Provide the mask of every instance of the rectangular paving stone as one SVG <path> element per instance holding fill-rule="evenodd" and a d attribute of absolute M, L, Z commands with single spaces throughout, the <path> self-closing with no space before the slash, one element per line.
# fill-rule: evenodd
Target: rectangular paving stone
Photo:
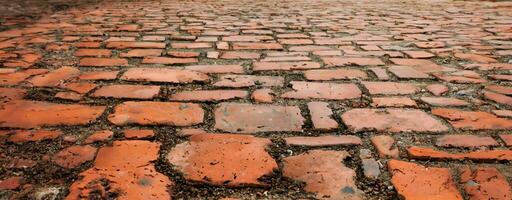
<path fill-rule="evenodd" d="M 235 133 L 250 133 L 282 131 L 302 131 L 302 126 L 304 123 L 304 119 L 302 116 L 299 108 L 295 106 L 258 105 L 239 103 L 221 103 L 215 110 L 215 128 L 224 131 Z"/>
<path fill-rule="evenodd" d="M 170 100 L 179 101 L 189 101 L 210 102 L 228 100 L 242 99 L 247 97 L 248 93 L 247 91 L 243 90 L 196 90 L 192 91 L 183 91 L 175 93 L 170 96 Z"/>
<path fill-rule="evenodd" d="M 259 86 L 274 87 L 272 86 L 280 87 L 284 85 L 284 78 L 279 76 L 266 76 L 246 75 L 224 75 L 220 77 L 218 81 L 213 84 L 214 86 L 219 87 L 230 87 L 237 88 L 244 87 Z"/>
<path fill-rule="evenodd" d="M 499 170 L 493 167 L 481 167 L 466 166 L 459 168 L 460 176 L 460 182 L 462 186 L 468 195 L 470 199 L 484 199 L 503 200 L 507 200 L 512 199 L 512 188 L 507 179 Z"/>
<path fill-rule="evenodd" d="M 391 180 L 399 195 L 408 200 L 432 200 L 436 199 L 441 200 L 463 200 L 462 196 L 458 190 L 453 180 L 452 175 L 448 168 L 428 167 L 413 163 L 396 160 L 392 160 L 388 162 L 388 168 L 392 176 Z"/>
<path fill-rule="evenodd" d="M 258 43 L 240 42 L 236 42 L 238 43 L 233 43 L 233 49 L 236 50 L 279 50 L 283 49 L 283 46 L 281 44 L 277 43 Z"/>
<path fill-rule="evenodd" d="M 330 105 L 326 102 L 309 102 L 307 105 L 310 113 L 314 128 L 318 130 L 326 131 L 336 129 L 338 128 L 338 124 L 335 120 L 331 118 L 333 113 L 331 109 L 327 106 Z"/>
<path fill-rule="evenodd" d="M 117 41 L 113 42 L 108 42 L 107 44 L 107 48 L 123 49 L 136 48 L 156 49 L 164 49 L 166 45 L 165 42 L 139 42 L 121 41 Z"/>
<path fill-rule="evenodd" d="M 127 60 L 122 58 L 92 58 L 86 57 L 88 58 L 84 58 L 80 59 L 79 66 L 88 67 L 108 67 L 123 66 L 127 66 L 129 65 Z"/>
<path fill-rule="evenodd" d="M 78 68 L 70 67 L 61 67 L 61 68 L 51 71 L 48 73 L 40 75 L 35 76 L 29 80 L 28 81 L 32 86 L 39 87 L 54 87 L 60 84 L 69 79 L 76 77 L 80 74 L 80 70 Z"/>
<path fill-rule="evenodd" d="M 358 109 L 353 109 L 346 112 L 341 115 L 342 120 L 351 132 L 352 131 L 357 132 L 375 130 L 381 132 L 443 132 L 448 131 L 448 128 L 439 121 L 421 110 L 413 109 L 405 110 L 407 109 L 376 109 L 356 108 Z"/>
<path fill-rule="evenodd" d="M 366 73 L 360 70 L 352 69 L 342 69 L 328 70 L 321 69 L 317 70 L 309 70 L 304 72 L 304 76 L 309 80 L 333 80 L 352 79 L 367 79 L 368 77 Z"/>
<path fill-rule="evenodd" d="M 173 83 L 182 83 L 201 82 L 205 82 L 210 78 L 206 74 L 199 72 L 187 70 L 167 68 L 130 68 L 121 76 L 121 80 L 134 81 L 164 82 Z"/>
<path fill-rule="evenodd" d="M 300 99 L 319 99 L 340 100 L 353 99 L 361 97 L 362 93 L 356 85 L 351 83 L 347 84 L 327 83 L 315 82 L 291 81 L 293 91 L 286 92 L 280 96 L 283 98 Z"/>
<path fill-rule="evenodd" d="M 322 61 L 328 66 L 347 66 L 351 65 L 364 66 L 371 66 L 384 65 L 384 61 L 383 63 L 379 58 L 375 58 L 355 57 L 321 57 Z"/>
<path fill-rule="evenodd" d="M 157 125 L 180 126 L 188 126 L 203 123 L 204 111 L 199 104 L 170 102 L 160 102 L 142 101 L 140 102 L 130 101 L 117 105 L 115 108 L 114 113 L 108 116 L 108 120 L 112 123 L 118 125 L 128 125 L 132 124 L 143 125 Z"/>
<path fill-rule="evenodd" d="M 91 96 L 98 97 L 105 97 L 120 98 L 143 99 L 151 99 L 158 95 L 160 90 L 160 86 L 138 85 L 108 85 L 100 88 L 95 91 Z"/>
<path fill-rule="evenodd" d="M 314 62 L 254 62 L 253 65 L 253 70 L 256 71 L 270 71 L 274 70 L 279 71 L 299 70 L 306 69 L 314 69 L 319 68 L 322 66 L 318 63 Z"/>
<path fill-rule="evenodd" d="M 420 91 L 420 88 L 416 85 L 412 83 L 390 82 L 363 82 L 363 84 L 368 90 L 370 94 L 375 95 L 397 95 L 412 94 Z"/>
<path fill-rule="evenodd" d="M 13 128 L 35 128 L 43 126 L 74 125 L 85 125 L 97 119 L 103 112 L 105 108 L 104 106 L 93 106 L 74 104 L 59 104 L 37 101 L 26 101 L 20 100 L 18 101 L 14 101 L 4 104 L 0 108 L 0 127 Z"/>
<path fill-rule="evenodd" d="M 233 65 L 197 65 L 185 66 L 185 69 L 194 71 L 203 72 L 201 73 L 215 74 L 219 73 L 220 74 L 229 73 L 238 74 L 242 74 L 244 73 L 244 69 L 241 65 L 237 65 L 235 64 Z"/>

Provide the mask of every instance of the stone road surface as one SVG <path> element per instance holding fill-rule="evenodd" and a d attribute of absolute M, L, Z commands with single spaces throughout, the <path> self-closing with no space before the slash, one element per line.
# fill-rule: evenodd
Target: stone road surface
<path fill-rule="evenodd" d="M 163 0 L 159 1 L 109 1 L 60 11 L 29 22 L 12 18 L 1 21 L 10 30 L 0 31 L 0 199 L 328 199 L 351 200 L 374 199 L 439 200 L 512 200 L 512 2 L 424 0 L 420 1 L 320 0 L 259 1 L 247 0 L 194 1 Z"/>

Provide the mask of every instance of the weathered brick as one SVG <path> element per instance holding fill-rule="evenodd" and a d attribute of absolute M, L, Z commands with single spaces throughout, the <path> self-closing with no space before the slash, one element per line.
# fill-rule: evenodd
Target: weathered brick
<path fill-rule="evenodd" d="M 109 121 L 117 125 L 127 125 L 131 124 L 148 125 L 159 125 L 182 126 L 188 126 L 203 123 L 204 111 L 198 104 L 169 102 L 132 102 L 125 102 L 115 107 L 114 113 L 108 116 Z"/>
<path fill-rule="evenodd" d="M 271 174 L 273 170 L 278 168 L 277 163 L 265 150 L 271 142 L 267 139 L 244 135 L 226 134 L 197 134 L 190 137 L 190 141 L 176 145 L 167 156 L 168 161 L 175 166 L 183 173 L 185 178 L 189 180 L 216 185 L 222 185 L 232 187 L 237 187 L 250 185 L 257 186 L 268 185 L 257 180 L 265 175 Z"/>
<path fill-rule="evenodd" d="M 142 81 L 157 82 L 180 83 L 203 82 L 207 81 L 209 79 L 208 75 L 198 72 L 187 70 L 176 69 L 168 68 L 129 68 L 121 77 L 122 80 L 133 81 Z"/>
<path fill-rule="evenodd" d="M 160 90 L 160 86 L 137 85 L 108 85 L 100 88 L 95 91 L 91 96 L 98 97 L 105 97 L 120 98 L 143 99 L 151 99 L 157 96 Z"/>
<path fill-rule="evenodd" d="M 280 96 L 283 98 L 302 99 L 319 99 L 340 100 L 360 98 L 362 94 L 358 87 L 354 84 L 345 84 L 327 83 L 311 82 L 291 81 L 293 91 L 286 92 Z"/>
<path fill-rule="evenodd" d="M 4 105 L 0 110 L 0 127 L 19 128 L 35 128 L 43 126 L 72 125 L 85 125 L 97 119 L 103 112 L 105 108 L 104 106 L 91 106 L 83 105 L 63 104 L 59 104 L 36 101 L 14 101 Z"/>
<path fill-rule="evenodd" d="M 381 110 L 377 109 L 352 109 L 342 114 L 341 117 L 343 121 L 351 131 L 356 131 L 358 132 L 368 130 L 375 130 L 383 132 L 385 131 L 390 132 L 443 132 L 448 131 L 448 128 L 439 121 L 421 110 L 412 109 L 408 110 L 400 109 L 385 109 Z"/>
<path fill-rule="evenodd" d="M 266 131 L 302 131 L 302 126 L 304 123 L 304 118 L 301 116 L 299 108 L 294 106 L 285 106 L 257 105 L 237 103 L 221 103 L 215 110 L 215 128 L 218 129 L 229 132 L 240 133 L 254 133 Z"/>

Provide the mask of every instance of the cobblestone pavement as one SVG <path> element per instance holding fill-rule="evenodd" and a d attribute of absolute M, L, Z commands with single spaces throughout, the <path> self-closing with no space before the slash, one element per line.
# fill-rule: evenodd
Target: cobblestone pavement
<path fill-rule="evenodd" d="M 415 1 L 324 0 L 258 1 L 245 0 L 193 1 L 162 0 L 158 1 L 111 1 L 60 11 L 29 22 L 9 18 L 1 23 L 10 28 L 0 33 L 0 199 L 336 199 L 342 200 L 377 199 L 439 200 L 512 200 L 512 2 L 438 1 L 431 0 Z"/>

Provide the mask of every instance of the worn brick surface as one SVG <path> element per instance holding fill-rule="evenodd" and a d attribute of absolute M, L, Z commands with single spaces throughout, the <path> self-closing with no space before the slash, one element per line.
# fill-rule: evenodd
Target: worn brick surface
<path fill-rule="evenodd" d="M 0 170 L 0 199 L 343 199 L 393 200 L 510 199 L 512 148 L 512 5 L 511 1 L 385 0 L 252 1 L 248 0 L 189 1 L 57 0 L 48 1 L 20 0 L 0 4 Z"/>

